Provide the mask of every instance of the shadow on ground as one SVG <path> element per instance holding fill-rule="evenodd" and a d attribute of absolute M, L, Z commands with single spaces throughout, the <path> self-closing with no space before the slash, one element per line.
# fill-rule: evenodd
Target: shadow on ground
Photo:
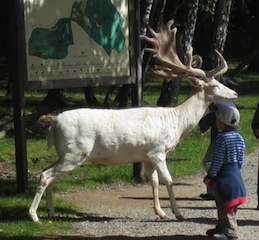
<path fill-rule="evenodd" d="M 151 240 L 199 240 L 206 240 L 211 239 L 206 236 L 200 235 L 188 236 L 184 235 L 164 236 L 160 236 L 140 237 L 131 237 L 125 236 L 119 235 L 121 236 L 113 236 L 97 237 L 93 237 L 73 236 L 68 236 L 48 237 L 20 237 L 4 238 L 0 238 L 3 240 L 54 240 L 102 240 Z"/>

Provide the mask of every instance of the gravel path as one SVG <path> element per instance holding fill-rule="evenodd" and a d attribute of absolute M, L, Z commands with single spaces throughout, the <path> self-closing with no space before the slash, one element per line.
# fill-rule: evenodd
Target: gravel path
<path fill-rule="evenodd" d="M 182 213 L 186 220 L 182 222 L 177 221 L 169 207 L 169 200 L 165 186 L 160 186 L 160 196 L 161 204 L 165 212 L 172 218 L 168 220 L 161 220 L 156 217 L 153 210 L 153 205 L 150 185 L 147 184 L 134 186 L 128 185 L 104 186 L 97 189 L 81 189 L 59 194 L 56 196 L 67 200 L 77 204 L 82 208 L 82 213 L 78 215 L 74 224 L 75 230 L 73 236 L 84 237 L 81 239 L 108 240 L 141 239 L 146 240 L 151 239 L 158 240 L 189 240 L 210 239 L 205 235 L 206 230 L 214 227 L 216 222 L 216 211 L 214 201 L 204 201 L 198 196 L 205 191 L 205 186 L 202 182 L 203 174 L 195 176 L 187 177 L 175 180 L 175 184 L 174 189 L 178 204 Z M 256 151 L 246 156 L 246 163 L 242 171 L 248 194 L 248 202 L 240 207 L 238 211 L 239 237 L 240 240 L 259 240 L 259 212 L 256 208 L 257 204 L 257 193 L 256 195 L 259 147 Z M 62 239 L 68 239 L 67 236 Z"/>

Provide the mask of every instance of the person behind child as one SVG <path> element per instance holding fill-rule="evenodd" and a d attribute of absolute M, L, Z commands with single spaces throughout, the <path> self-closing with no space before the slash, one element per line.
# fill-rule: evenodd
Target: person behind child
<path fill-rule="evenodd" d="M 252 127 L 253 133 L 258 140 L 259 138 L 259 102 L 258 102 L 255 113 L 254 112 L 254 116 L 252 122 Z"/>
<path fill-rule="evenodd" d="M 233 102 L 222 102 L 220 103 L 214 103 L 209 107 L 209 111 L 199 122 L 199 126 L 201 134 L 204 135 L 210 128 L 210 144 L 206 152 L 202 162 L 205 170 L 208 171 L 209 168 L 211 164 L 211 145 L 218 134 L 219 133 L 216 124 L 216 117 L 215 113 L 218 107 L 222 105 L 227 105 L 231 106 L 236 107 L 236 104 Z M 224 78 L 222 77 L 219 81 L 219 82 L 233 90 L 237 92 L 238 88 L 238 85 L 234 79 L 230 78 Z M 202 194 L 199 196 L 205 200 L 214 200 L 214 188 L 210 186 L 207 186 L 207 190 L 206 194 Z"/>
<path fill-rule="evenodd" d="M 252 130 L 254 135 L 258 140 L 259 138 L 259 102 L 258 102 L 255 113 L 254 112 L 254 116 L 252 122 Z M 259 168 L 258 170 L 258 175 L 257 190 L 258 202 L 257 206 L 257 210 L 259 210 Z"/>
<path fill-rule="evenodd" d="M 206 234 L 217 239 L 232 240 L 236 240 L 238 239 L 236 214 L 238 206 L 246 202 L 246 191 L 240 170 L 244 163 L 245 159 L 245 143 L 243 138 L 237 131 L 240 119 L 239 111 L 235 108 L 227 105 L 221 105 L 216 112 L 216 122 L 219 133 L 212 144 L 211 159 L 212 160 L 211 165 L 204 179 L 204 183 L 207 185 L 214 185 L 215 193 L 215 203 L 216 203 L 218 219 L 216 227 L 207 231 Z"/>

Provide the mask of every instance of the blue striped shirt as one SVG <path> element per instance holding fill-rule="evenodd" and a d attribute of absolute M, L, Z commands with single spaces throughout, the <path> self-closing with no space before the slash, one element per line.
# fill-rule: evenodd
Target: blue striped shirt
<path fill-rule="evenodd" d="M 243 138 L 236 130 L 232 130 L 230 131 L 220 132 L 213 143 L 212 148 L 212 163 L 210 168 L 208 172 L 208 177 L 211 178 L 215 178 L 223 165 L 226 164 L 233 163 L 237 163 L 239 168 L 243 167 L 245 156 L 245 143 Z"/>

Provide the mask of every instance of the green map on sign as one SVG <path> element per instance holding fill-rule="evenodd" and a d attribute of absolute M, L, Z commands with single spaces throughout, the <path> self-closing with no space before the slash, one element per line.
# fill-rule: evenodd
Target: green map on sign
<path fill-rule="evenodd" d="M 73 44 L 73 36 L 71 28 L 71 24 L 70 19 L 64 18 L 58 21 L 55 26 L 49 29 L 40 28 L 36 28 L 33 30 L 29 40 L 29 54 L 35 56 L 45 59 L 50 58 L 57 59 L 61 59 L 65 58 L 68 54 L 68 46 Z"/>
<path fill-rule="evenodd" d="M 73 21 L 79 25 L 92 39 L 102 47 L 109 56 L 114 48 L 120 53 L 124 49 L 125 39 L 121 29 L 124 20 L 110 0 L 87 0 L 79 2 L 74 2 L 72 6 L 71 14 L 70 18 L 61 18 L 55 25 L 50 28 L 34 28 L 29 39 L 29 55 L 36 56 L 45 59 L 64 59 L 68 54 L 68 46 L 74 44 L 73 33 L 71 27 L 71 21 Z"/>

